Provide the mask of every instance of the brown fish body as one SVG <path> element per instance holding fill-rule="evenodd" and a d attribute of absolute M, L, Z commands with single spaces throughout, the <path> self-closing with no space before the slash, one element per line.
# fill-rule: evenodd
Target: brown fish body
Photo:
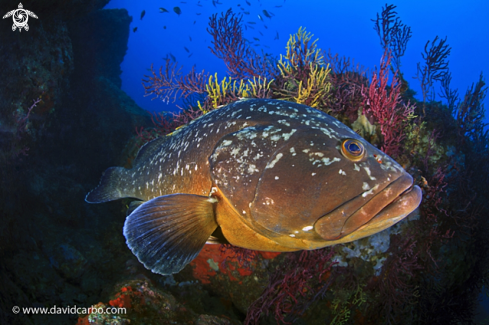
<path fill-rule="evenodd" d="M 394 224 L 405 217 L 419 205 L 422 191 L 416 186 L 412 187 L 412 178 L 396 162 L 368 143 L 339 121 L 317 110 L 291 102 L 275 100 L 250 99 L 239 101 L 211 112 L 166 137 L 154 140 L 141 149 L 132 169 L 111 168 L 105 173 L 99 186 L 87 195 L 87 202 L 103 202 L 129 196 L 144 202 L 128 216 L 124 230 L 128 245 L 143 264 L 155 272 L 165 274 L 177 272 L 196 256 L 205 243 L 218 228 L 228 242 L 234 245 L 255 250 L 278 251 L 291 251 L 303 249 L 314 249 L 338 243 L 352 241 L 378 232 Z"/>

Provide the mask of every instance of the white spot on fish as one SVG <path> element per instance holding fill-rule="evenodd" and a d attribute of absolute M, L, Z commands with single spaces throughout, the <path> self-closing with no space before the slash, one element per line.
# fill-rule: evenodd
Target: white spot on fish
<path fill-rule="evenodd" d="M 371 172 L 369 168 L 370 167 L 363 167 L 367 174 L 371 180 L 376 180 L 376 178 L 372 176 L 371 177 Z"/>
<path fill-rule="evenodd" d="M 341 159 L 337 157 L 333 158 L 333 160 L 330 160 L 330 158 L 321 158 L 321 160 L 326 166 L 338 161 L 341 161 Z"/>
<path fill-rule="evenodd" d="M 355 162 L 354 167 L 355 172 L 356 171 L 360 171 L 360 168 L 359 167 Z"/>
<path fill-rule="evenodd" d="M 281 137 L 280 135 L 276 134 L 274 135 L 273 135 L 269 138 L 273 141 L 279 141 Z"/>
<path fill-rule="evenodd" d="M 274 204 L 274 200 L 268 197 L 265 197 L 263 204 L 264 205 L 268 205 L 272 204 L 272 205 Z"/>
<path fill-rule="evenodd" d="M 285 141 L 289 140 L 289 139 L 296 131 L 296 129 L 292 129 L 290 133 L 283 133 L 282 136 L 283 137 Z"/>
<path fill-rule="evenodd" d="M 346 174 L 341 168 L 339 171 L 339 174 L 347 176 L 346 175 Z"/>
<path fill-rule="evenodd" d="M 277 176 L 275 176 L 275 180 L 278 180 L 280 178 Z"/>
<path fill-rule="evenodd" d="M 301 229 L 304 231 L 309 231 L 313 229 L 313 226 L 307 226 Z"/>
<path fill-rule="evenodd" d="M 267 164 L 266 169 L 273 168 L 277 162 L 281 159 L 283 155 L 282 153 L 278 153 L 275 157 L 274 160 L 273 160 Z"/>
<path fill-rule="evenodd" d="M 259 172 L 259 170 L 255 167 L 257 166 L 253 164 L 249 164 L 248 166 L 248 170 L 246 171 L 250 174 L 253 174 L 255 172 Z"/>
<path fill-rule="evenodd" d="M 317 174 L 315 173 L 310 174 L 313 176 L 314 176 Z"/>
<path fill-rule="evenodd" d="M 369 184 L 365 182 L 363 182 L 362 189 L 365 191 L 369 190 L 370 188 Z"/>
<path fill-rule="evenodd" d="M 291 234 L 288 236 L 292 237 L 295 237 L 295 234 Z"/>
<path fill-rule="evenodd" d="M 374 194 L 372 193 L 378 188 L 378 184 L 376 185 L 371 189 L 367 191 L 362 194 L 362 197 L 366 197 L 368 195 Z"/>
<path fill-rule="evenodd" d="M 239 154 L 240 148 L 234 148 L 231 152 L 230 154 L 234 157 L 235 157 Z"/>
<path fill-rule="evenodd" d="M 225 140 L 222 142 L 222 146 L 230 146 L 228 145 L 232 144 L 232 140 Z"/>

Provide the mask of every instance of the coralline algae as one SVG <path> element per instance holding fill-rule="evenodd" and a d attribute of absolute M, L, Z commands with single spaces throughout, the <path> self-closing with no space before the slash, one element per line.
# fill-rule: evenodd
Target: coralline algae
<path fill-rule="evenodd" d="M 356 258 L 360 258 L 364 261 L 372 263 L 375 276 L 380 274 L 383 264 L 387 257 L 387 252 L 390 246 L 390 236 L 392 235 L 401 233 L 408 222 L 419 219 L 419 210 L 417 209 L 410 214 L 410 215 L 400 222 L 393 226 L 371 236 L 349 243 L 338 246 L 337 254 L 331 259 L 337 262 L 336 266 L 344 267 L 348 266 L 351 259 Z"/>

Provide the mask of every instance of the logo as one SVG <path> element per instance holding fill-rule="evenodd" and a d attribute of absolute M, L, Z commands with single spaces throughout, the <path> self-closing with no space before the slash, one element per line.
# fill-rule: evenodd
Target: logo
<path fill-rule="evenodd" d="M 23 27 L 27 32 L 29 29 L 29 27 L 27 23 L 28 21 L 28 17 L 30 16 L 37 19 L 38 17 L 31 11 L 23 9 L 23 5 L 19 2 L 18 8 L 9 12 L 3 16 L 3 19 L 7 18 L 11 16 L 13 17 L 13 20 L 12 31 L 16 31 L 17 27 L 20 33 Z"/>

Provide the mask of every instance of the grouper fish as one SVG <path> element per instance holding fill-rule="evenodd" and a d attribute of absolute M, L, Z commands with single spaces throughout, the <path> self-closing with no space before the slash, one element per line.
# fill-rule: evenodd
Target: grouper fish
<path fill-rule="evenodd" d="M 167 274 L 177 273 L 197 256 L 206 243 L 224 242 L 247 249 L 280 252 L 316 249 L 331 245 L 353 241 L 377 233 L 399 222 L 419 206 L 423 195 L 420 188 L 413 184 L 413 178 L 396 162 L 336 119 L 318 110 L 299 104 L 286 101 L 266 99 L 249 99 L 238 101 L 205 114 L 167 136 L 158 138 L 144 145 L 138 153 L 132 168 L 112 167 L 105 171 L 98 186 L 85 197 L 88 203 L 97 203 L 132 197 L 136 206 L 126 218 L 123 231 L 128 246 L 144 266 L 156 273 Z"/>

